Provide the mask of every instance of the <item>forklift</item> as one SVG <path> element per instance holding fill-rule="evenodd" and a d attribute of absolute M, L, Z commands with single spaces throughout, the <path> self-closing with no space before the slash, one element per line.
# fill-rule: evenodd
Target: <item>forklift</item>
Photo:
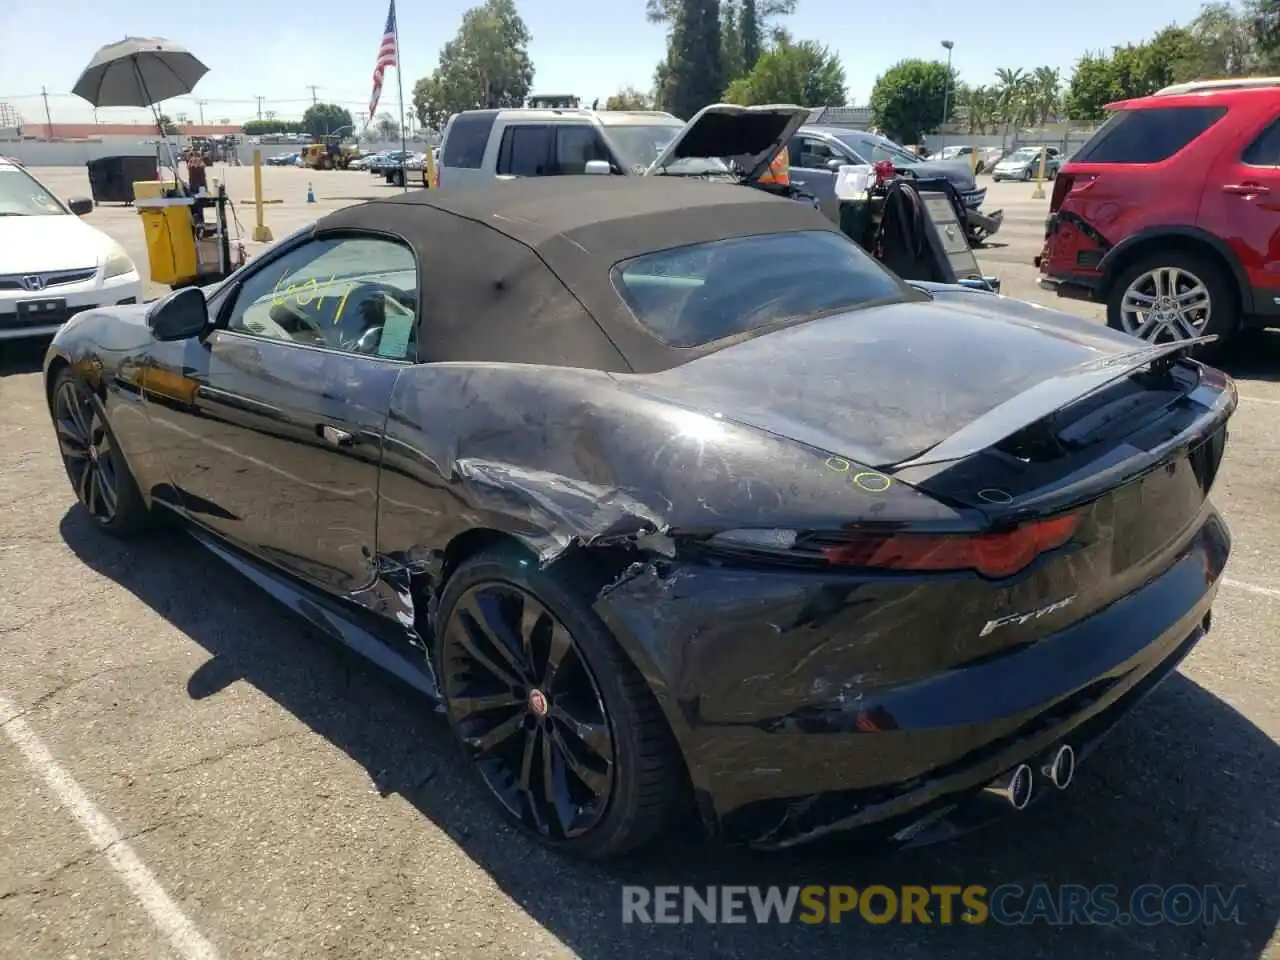
<path fill-rule="evenodd" d="M 360 155 L 357 147 L 341 145 L 341 138 L 336 136 L 326 136 L 320 141 L 309 144 L 301 154 L 304 166 L 311 169 L 324 170 L 347 169 L 352 161 Z"/>

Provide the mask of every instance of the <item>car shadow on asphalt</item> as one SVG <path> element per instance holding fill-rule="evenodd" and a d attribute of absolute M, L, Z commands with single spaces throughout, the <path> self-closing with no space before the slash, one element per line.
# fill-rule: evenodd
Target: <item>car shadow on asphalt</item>
<path fill-rule="evenodd" d="M 1233 343 L 1227 345 L 1214 355 L 1206 358 L 1206 362 L 1218 367 L 1240 382 L 1255 381 L 1280 382 L 1280 330 L 1250 330 Z"/>
<path fill-rule="evenodd" d="M 573 863 L 517 835 L 499 819 L 453 745 L 445 721 L 421 696 L 322 637 L 177 529 L 165 529 L 127 545 L 100 535 L 77 505 L 60 522 L 63 540 L 85 564 L 123 587 L 206 650 L 211 658 L 189 678 L 191 698 L 208 699 L 238 680 L 251 684 L 362 766 L 383 795 L 399 794 L 440 827 L 535 920 L 587 960 L 624 956 L 781 957 L 820 955 L 973 958 L 990 956 L 1128 958 L 1138 955 L 1254 960 L 1262 955 L 1280 920 L 1280 838 L 1274 798 L 1280 793 L 1280 749 L 1244 716 L 1179 673 L 1161 685 L 1082 767 L 1071 789 L 1022 814 L 953 843 L 886 856 L 862 853 L 847 841 L 827 840 L 784 854 L 758 854 L 705 843 L 692 823 L 674 831 L 653 849 L 617 866 Z M 1122 895 L 1149 884 L 1241 887 L 1239 923 L 1139 926 L 965 925 L 871 925 L 852 913 L 837 925 L 631 925 L 622 923 L 622 885 L 925 885 L 1115 885 Z"/>
<path fill-rule="evenodd" d="M 44 356 L 52 338 L 46 336 L 9 342 L 0 341 L 0 376 L 16 375 L 37 372 L 42 369 Z"/>

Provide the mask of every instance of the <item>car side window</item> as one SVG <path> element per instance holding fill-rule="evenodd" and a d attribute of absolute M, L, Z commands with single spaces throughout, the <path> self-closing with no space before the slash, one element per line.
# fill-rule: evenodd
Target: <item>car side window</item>
<path fill-rule="evenodd" d="M 252 273 L 240 285 L 224 324 L 230 332 L 394 360 L 413 360 L 417 353 L 413 337 L 418 311 L 418 278 L 414 255 L 406 245 L 384 238 L 349 236 L 313 240 L 287 253 Z"/>
<path fill-rule="evenodd" d="M 556 125 L 554 130 L 555 140 L 555 169 L 553 173 L 559 175 L 574 175 L 585 174 L 587 162 L 597 160 L 609 161 L 609 157 L 595 129 L 591 125 Z"/>
<path fill-rule="evenodd" d="M 798 156 L 796 165 L 805 169 L 827 170 L 831 160 L 838 159 L 843 163 L 845 159 L 823 140 L 810 137 L 801 137 L 800 142 L 800 152 Z"/>
<path fill-rule="evenodd" d="M 1248 165 L 1255 166 L 1275 167 L 1280 165 L 1280 118 L 1277 118 L 1247 147 L 1242 156 L 1243 162 Z"/>
<path fill-rule="evenodd" d="M 527 177 L 538 177 L 547 175 L 551 131 L 547 125 L 514 124 L 504 130 L 499 152 L 496 174 Z"/>
<path fill-rule="evenodd" d="M 478 169 L 482 166 L 483 158 L 496 115 L 492 112 L 472 114 L 457 114 L 447 128 L 440 161 L 446 167 Z"/>

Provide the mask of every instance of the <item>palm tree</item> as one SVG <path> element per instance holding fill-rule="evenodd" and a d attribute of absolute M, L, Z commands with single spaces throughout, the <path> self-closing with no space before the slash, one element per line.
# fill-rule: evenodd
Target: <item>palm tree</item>
<path fill-rule="evenodd" d="M 1002 152 L 1006 147 L 1008 135 L 1013 126 L 1021 123 L 1026 114 L 1027 96 L 1030 78 L 1019 68 L 1001 68 L 996 71 L 999 109 L 999 117 L 1004 127 L 1002 135 Z"/>
<path fill-rule="evenodd" d="M 1058 69 L 1045 66 L 1036 67 L 1032 77 L 1030 97 L 1035 121 L 1041 127 L 1046 126 L 1050 119 L 1056 119 L 1057 112 L 1062 90 L 1061 75 Z"/>

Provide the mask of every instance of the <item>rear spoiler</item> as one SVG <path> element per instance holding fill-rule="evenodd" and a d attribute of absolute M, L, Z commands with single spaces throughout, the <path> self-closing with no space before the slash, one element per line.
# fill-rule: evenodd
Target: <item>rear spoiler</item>
<path fill-rule="evenodd" d="M 996 445 L 1063 407 L 1083 399 L 1145 366 L 1159 363 L 1169 366 L 1184 358 L 1195 348 L 1217 341 L 1216 334 L 1177 342 L 1146 346 L 1138 350 L 1087 362 L 1039 384 L 1007 400 L 941 442 L 909 460 L 892 465 L 893 471 L 965 459 Z"/>

